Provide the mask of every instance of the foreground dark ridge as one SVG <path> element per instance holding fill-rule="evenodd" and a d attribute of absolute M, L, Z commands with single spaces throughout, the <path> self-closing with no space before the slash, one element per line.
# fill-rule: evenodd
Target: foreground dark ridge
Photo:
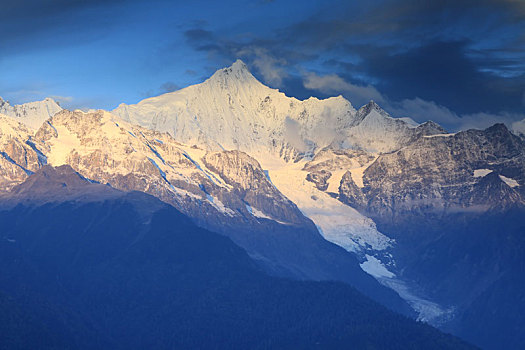
<path fill-rule="evenodd" d="M 3 349 L 108 348 L 114 349 L 147 348 L 251 348 L 283 348 L 466 349 L 471 347 L 455 338 L 387 310 L 347 285 L 327 282 L 301 282 L 268 277 L 244 252 L 227 238 L 200 228 L 175 209 L 146 194 L 136 192 L 124 193 L 105 186 L 80 181 L 81 177 L 68 167 L 61 167 L 56 170 L 46 167 L 17 188 L 14 195 L 2 199 L 0 214 L 0 332 Z M 93 189 L 98 195 L 85 196 L 87 189 Z"/>

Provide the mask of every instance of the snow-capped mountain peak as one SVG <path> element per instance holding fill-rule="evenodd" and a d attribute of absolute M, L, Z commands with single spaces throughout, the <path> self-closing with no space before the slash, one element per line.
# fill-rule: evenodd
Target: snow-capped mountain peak
<path fill-rule="evenodd" d="M 360 108 L 359 109 L 356 113 L 356 120 L 358 121 L 362 121 L 365 117 L 374 112 L 376 112 L 381 115 L 385 117 L 390 117 L 390 115 L 379 106 L 375 101 L 371 100 L 369 102 Z"/>
<path fill-rule="evenodd" d="M 254 82 L 258 83 L 257 79 L 252 75 L 247 66 L 242 60 L 238 59 L 229 67 L 223 68 L 216 71 L 208 80 L 210 82 L 217 82 L 224 83 L 233 81 L 237 81 L 243 83 Z"/>
<path fill-rule="evenodd" d="M 152 129 L 169 133 L 180 142 L 188 144 L 197 144 L 212 150 L 238 150 L 268 154 L 276 154 L 286 159 L 295 158 L 298 154 L 310 152 L 314 149 L 329 145 L 337 134 L 353 122 L 355 110 L 347 100 L 341 97 L 322 100 L 311 98 L 303 101 L 287 96 L 278 90 L 265 86 L 256 79 L 241 60 L 237 60 L 232 66 L 219 70 L 211 77 L 202 83 L 170 93 L 144 100 L 135 105 L 121 105 L 112 112 L 125 120 Z"/>
<path fill-rule="evenodd" d="M 326 147 L 361 149 L 373 152 L 391 152 L 414 138 L 416 123 L 404 118 L 393 118 L 376 103 L 372 101 L 356 111 L 350 102 L 341 95 L 321 100 L 314 97 L 304 100 L 289 97 L 278 90 L 265 86 L 252 75 L 244 62 L 238 60 L 229 67 L 217 70 L 211 77 L 202 83 L 173 92 L 144 100 L 134 105 L 122 104 L 112 112 L 126 121 L 159 131 L 170 133 L 177 141 L 187 144 L 196 144 L 209 150 L 241 150 L 257 156 L 262 155 L 275 155 L 287 161 L 311 156 L 319 150 Z"/>
<path fill-rule="evenodd" d="M 31 102 L 23 104 L 11 106 L 9 102 L 0 97 L 0 113 L 16 119 L 32 129 L 36 130 L 41 126 L 43 122 L 58 112 L 62 109 L 58 103 L 51 98 L 45 98 L 44 100 L 40 101 Z"/>

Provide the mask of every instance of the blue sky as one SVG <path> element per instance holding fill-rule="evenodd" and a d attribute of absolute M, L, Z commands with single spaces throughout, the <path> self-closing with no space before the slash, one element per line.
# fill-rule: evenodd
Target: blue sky
<path fill-rule="evenodd" d="M 266 84 L 298 98 L 323 97 L 342 94 L 358 107 L 372 98 L 395 116 L 410 116 L 419 121 L 433 119 L 452 130 L 469 127 L 484 127 L 496 122 L 511 122 L 525 117 L 525 0 L 440 0 L 300 1 L 216 1 L 68 0 L 4 0 L 0 18 L 0 95 L 12 103 L 22 103 L 51 96 L 67 108 L 114 108 L 120 103 L 136 103 L 142 99 L 200 82 L 220 68 L 229 65 L 237 58 L 243 59 L 257 78 Z"/>

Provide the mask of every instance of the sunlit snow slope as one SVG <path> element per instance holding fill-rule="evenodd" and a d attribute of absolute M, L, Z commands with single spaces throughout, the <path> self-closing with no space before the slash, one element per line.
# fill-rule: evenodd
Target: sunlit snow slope
<path fill-rule="evenodd" d="M 0 96 L 0 113 L 15 118 L 30 128 L 35 130 L 39 128 L 44 121 L 58 112 L 63 109 L 52 99 L 48 98 L 41 101 L 30 102 L 24 104 L 11 106 L 8 101 L 3 100 Z"/>
<path fill-rule="evenodd" d="M 289 97 L 277 90 L 269 88 L 258 81 L 249 71 L 244 63 L 238 60 L 230 67 L 219 70 L 205 82 L 156 97 L 146 99 L 134 105 L 122 104 L 112 112 L 128 121 L 152 129 L 169 133 L 181 143 L 204 145 L 213 150 L 236 149 L 247 152 L 251 155 L 273 153 L 287 160 L 310 154 L 326 146 L 362 148 L 373 151 L 388 151 L 396 149 L 409 135 L 414 126 L 403 119 L 392 118 L 372 102 L 365 110 L 356 111 L 349 101 L 340 96 L 322 100 L 312 97 L 303 101 Z"/>
<path fill-rule="evenodd" d="M 306 180 L 307 172 L 303 170 L 305 160 L 294 163 L 287 163 L 277 159 L 270 161 L 266 160 L 261 161 L 263 167 L 267 168 L 270 180 L 282 193 L 296 204 L 305 215 L 314 221 L 320 232 L 326 239 L 341 246 L 347 250 L 357 253 L 367 249 L 378 250 L 383 250 L 389 247 L 393 241 L 378 231 L 373 221 L 362 215 L 356 210 L 342 203 L 325 192 L 318 190 L 313 183 Z"/>

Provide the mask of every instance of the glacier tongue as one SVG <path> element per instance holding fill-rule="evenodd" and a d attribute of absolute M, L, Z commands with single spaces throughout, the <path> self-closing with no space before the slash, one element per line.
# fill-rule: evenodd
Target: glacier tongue
<path fill-rule="evenodd" d="M 316 188 L 315 184 L 306 180 L 307 171 L 303 170 L 306 161 L 300 161 L 296 163 L 286 163 L 282 160 L 264 157 L 259 160 L 267 170 L 271 181 L 284 195 L 295 203 L 303 213 L 315 223 L 319 231 L 325 239 L 342 247 L 348 251 L 356 254 L 362 262 L 360 265 L 363 270 L 375 278 L 382 284 L 394 290 L 417 312 L 419 321 L 426 322 L 437 326 L 453 315 L 454 310 L 445 308 L 414 291 L 414 286 L 390 270 L 395 266 L 395 259 L 388 251 L 396 242 L 378 231 L 373 221 L 361 214 L 356 210 L 344 204 L 327 193 Z M 383 264 L 382 260 L 388 261 L 388 265 Z"/>
<path fill-rule="evenodd" d="M 378 231 L 373 221 L 326 193 L 317 189 L 313 183 L 306 180 L 307 172 L 303 170 L 306 161 L 301 161 L 294 163 L 286 163 L 277 159 L 273 161 L 260 160 L 263 167 L 267 169 L 271 181 L 284 195 L 297 205 L 302 212 L 314 222 L 325 239 L 339 245 L 349 251 L 363 255 L 364 251 L 371 250 L 376 251 L 385 250 L 395 242 Z"/>
<path fill-rule="evenodd" d="M 396 277 L 380 276 L 376 276 L 376 279 L 382 284 L 396 291 L 418 314 L 417 320 L 428 323 L 435 326 L 439 326 L 449 320 L 454 316 L 455 309 L 451 307 L 446 308 L 414 292 L 413 286 L 405 281 Z"/>

